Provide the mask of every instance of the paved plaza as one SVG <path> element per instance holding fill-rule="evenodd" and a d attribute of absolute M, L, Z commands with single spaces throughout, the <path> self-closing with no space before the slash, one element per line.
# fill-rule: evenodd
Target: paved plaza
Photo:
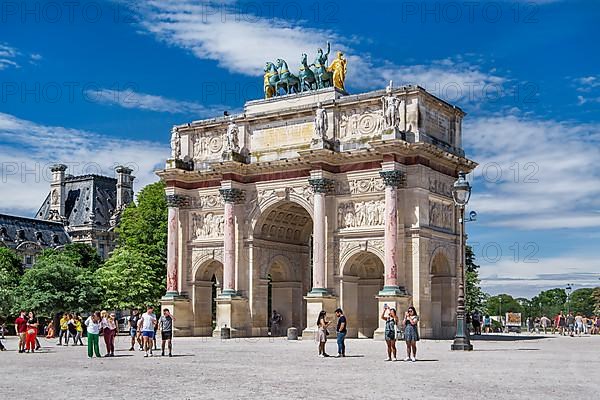
<path fill-rule="evenodd" d="M 600 336 L 535 338 L 490 336 L 474 341 L 475 351 L 467 353 L 449 351 L 450 342 L 427 340 L 419 342 L 418 362 L 385 362 L 385 343 L 366 339 L 347 340 L 348 358 L 318 358 L 316 344 L 311 341 L 289 342 L 283 339 L 258 338 L 222 340 L 210 338 L 175 338 L 173 358 L 163 357 L 143 358 L 142 351 L 128 352 L 127 338 L 121 335 L 117 340 L 117 357 L 91 360 L 86 357 L 86 347 L 57 347 L 54 341 L 42 340 L 43 350 L 35 354 L 17 354 L 15 338 L 6 340 L 9 351 L 0 353 L 2 369 L 1 399 L 19 399 L 30 393 L 32 384 L 47 399 L 81 398 L 95 392 L 98 398 L 189 399 L 330 399 L 339 398 L 364 399 L 471 399 L 480 398 L 513 399 L 596 398 L 600 386 L 598 382 Z M 335 342 L 330 340 L 327 345 L 328 354 L 335 354 Z"/>

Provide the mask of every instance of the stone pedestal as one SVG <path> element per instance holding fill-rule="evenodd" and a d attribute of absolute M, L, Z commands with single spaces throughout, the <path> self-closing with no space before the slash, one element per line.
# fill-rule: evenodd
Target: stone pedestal
<path fill-rule="evenodd" d="M 321 310 L 325 310 L 327 313 L 327 319 L 331 321 L 335 320 L 335 314 L 334 312 L 337 307 L 337 298 L 325 293 L 321 295 L 312 292 L 303 298 L 306 300 L 306 316 L 307 318 L 306 327 L 302 333 L 303 340 L 314 340 L 317 329 L 316 321 Z M 330 334 L 334 333 L 334 329 L 332 325 L 330 325 Z"/>
<path fill-rule="evenodd" d="M 217 306 L 216 311 L 216 326 L 213 332 L 213 337 L 221 337 L 221 328 L 226 327 L 230 328 L 231 332 L 231 337 L 239 337 L 251 335 L 249 316 L 249 307 L 248 300 L 239 296 L 222 296 L 216 298 L 216 302 Z"/>
<path fill-rule="evenodd" d="M 401 132 L 398 127 L 394 127 L 392 128 L 388 128 L 384 129 L 382 133 L 381 140 L 392 140 L 397 139 L 406 140 L 406 134 L 405 132 Z"/>
<path fill-rule="evenodd" d="M 185 296 L 171 296 L 166 296 L 161 299 L 161 305 L 162 309 L 169 309 L 174 318 L 173 327 L 173 332 L 175 336 L 189 336 L 193 335 L 192 329 L 193 321 L 193 314 L 191 300 Z"/>
<path fill-rule="evenodd" d="M 223 161 L 234 161 L 242 163 L 247 163 L 247 159 L 245 156 L 238 152 L 230 150 L 227 150 L 222 153 L 222 157 Z"/>
<path fill-rule="evenodd" d="M 395 308 L 401 323 L 404 313 L 412 303 L 412 297 L 407 295 L 401 296 L 383 296 L 379 295 L 381 296 L 377 296 L 378 302 L 378 312 L 380 317 L 386 303 L 389 308 Z M 385 325 L 385 321 L 379 318 L 379 323 L 378 327 L 375 331 L 373 337 L 374 340 L 384 340 Z"/>
<path fill-rule="evenodd" d="M 332 150 L 336 151 L 339 150 L 339 142 L 334 141 L 326 138 L 312 138 L 310 148 L 314 150 L 317 149 L 321 149 Z"/>

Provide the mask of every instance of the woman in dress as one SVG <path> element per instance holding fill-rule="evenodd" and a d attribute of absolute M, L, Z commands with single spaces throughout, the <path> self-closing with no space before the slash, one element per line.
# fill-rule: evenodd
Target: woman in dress
<path fill-rule="evenodd" d="M 101 325 L 106 349 L 106 353 L 105 357 L 114 357 L 114 343 L 117 330 L 117 324 L 115 314 L 111 314 L 109 315 L 106 311 L 102 311 L 102 318 Z"/>
<path fill-rule="evenodd" d="M 417 315 L 416 310 L 413 306 L 410 306 L 405 314 L 403 323 L 404 329 L 404 334 L 406 345 L 407 352 L 407 356 L 404 361 L 409 361 L 416 362 L 416 353 L 417 351 L 416 342 L 419 341 L 419 337 L 417 328 L 417 324 L 419 320 Z"/>
<path fill-rule="evenodd" d="M 319 346 L 319 357 L 329 357 L 329 355 L 325 352 L 325 348 L 327 339 L 327 328 L 330 323 L 326 318 L 326 311 L 322 310 L 319 314 L 317 321 L 318 330 L 316 338 L 318 342 Z"/>
<path fill-rule="evenodd" d="M 395 308 L 389 308 L 386 303 L 380 318 L 385 321 L 386 321 L 385 326 L 384 335 L 386 343 L 387 348 L 387 352 L 388 358 L 384 361 L 397 361 L 396 334 L 396 327 L 398 323 L 398 317 Z"/>
<path fill-rule="evenodd" d="M 39 324 L 37 319 L 31 310 L 28 315 L 26 335 L 25 344 L 25 348 L 27 353 L 31 352 L 34 353 L 36 348 L 36 340 L 38 329 Z"/>

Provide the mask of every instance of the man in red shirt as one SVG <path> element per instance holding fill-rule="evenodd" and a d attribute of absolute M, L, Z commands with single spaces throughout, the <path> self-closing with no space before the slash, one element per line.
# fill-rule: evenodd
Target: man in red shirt
<path fill-rule="evenodd" d="M 15 321 L 15 328 L 17 333 L 19 337 L 19 353 L 23 353 L 25 350 L 25 339 L 27 328 L 27 320 L 25 316 L 25 311 L 21 311 L 19 317 Z"/>

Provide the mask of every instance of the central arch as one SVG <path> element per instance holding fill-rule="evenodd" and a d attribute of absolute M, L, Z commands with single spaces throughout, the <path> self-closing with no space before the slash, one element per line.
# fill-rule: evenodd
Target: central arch
<path fill-rule="evenodd" d="M 384 266 L 382 260 L 376 255 L 368 251 L 361 251 L 349 258 L 344 265 L 343 272 L 340 282 L 341 304 L 343 310 L 348 319 L 348 337 L 371 338 L 379 324 L 378 303 L 376 296 L 383 286 L 384 280 Z"/>
<path fill-rule="evenodd" d="M 311 256 L 313 221 L 308 211 L 304 206 L 289 200 L 281 200 L 265 209 L 254 221 L 252 242 L 253 252 L 253 272 L 256 284 L 253 285 L 253 326 L 265 334 L 271 330 L 271 311 L 275 310 L 283 317 L 279 331 L 272 334 L 283 335 L 289 327 L 294 326 L 300 330 L 304 328 L 306 317 L 304 295 L 311 289 Z"/>

